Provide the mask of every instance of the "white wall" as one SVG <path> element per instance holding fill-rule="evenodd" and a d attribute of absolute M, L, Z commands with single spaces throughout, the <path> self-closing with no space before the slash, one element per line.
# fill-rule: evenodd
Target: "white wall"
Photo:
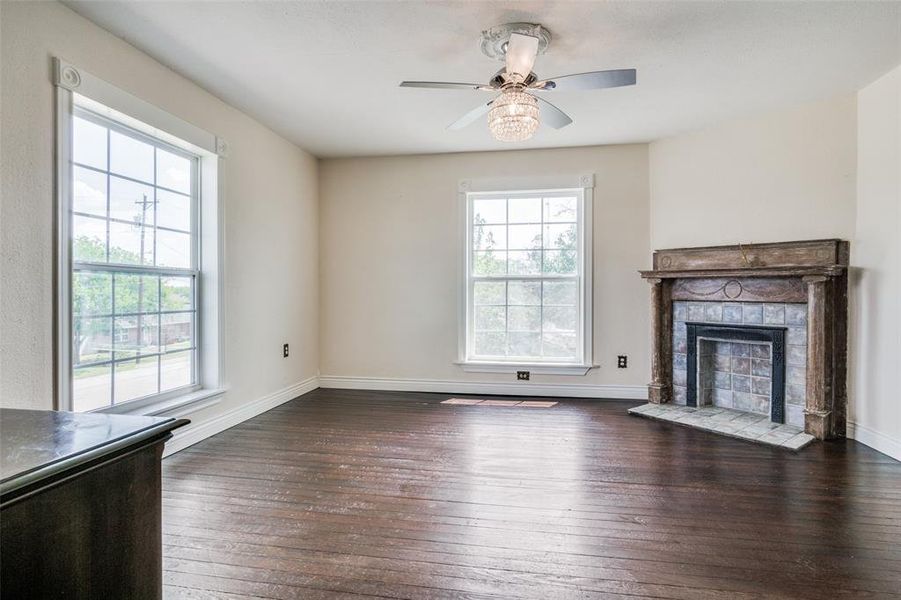
<path fill-rule="evenodd" d="M 697 132 L 653 142 L 650 147 L 651 244 L 655 249 L 707 245 L 798 240 L 838 237 L 848 239 L 854 235 L 856 150 L 856 116 L 855 99 L 853 95 L 729 122 Z"/>
<path fill-rule="evenodd" d="M 53 406 L 54 192 L 54 90 L 51 84 L 51 56 L 60 57 L 192 123 L 229 140 L 231 154 L 222 164 L 224 183 L 222 197 L 225 219 L 225 379 L 230 391 L 220 404 L 190 416 L 198 425 L 315 376 L 318 366 L 318 200 L 316 159 L 141 52 L 55 2 L 4 2 L 0 4 L 2 69 L 0 104 L 0 189 L 2 193 L 0 244 L 0 281 L 0 406 L 48 409 Z M 281 343 L 291 342 L 292 354 L 288 360 L 281 357 Z"/>
<path fill-rule="evenodd" d="M 858 92 L 858 156 L 856 234 L 851 245 L 852 269 L 849 426 L 855 438 L 901 460 L 901 398 L 898 384 L 901 371 L 901 66 Z"/>
<path fill-rule="evenodd" d="M 435 389 L 435 382 L 453 382 L 442 389 L 470 390 L 458 383 L 478 381 L 516 383 L 514 375 L 466 373 L 454 364 L 458 351 L 459 266 L 463 250 L 458 193 L 458 181 L 469 179 L 595 173 L 594 226 L 594 359 L 602 366 L 585 376 L 532 376 L 532 382 L 519 384 L 524 394 L 543 384 L 627 386 L 587 392 L 615 397 L 644 395 L 649 376 L 648 289 L 636 271 L 649 265 L 647 145 L 620 146 L 398 157 L 323 160 L 320 164 L 321 371 L 327 386 L 331 376 L 426 380 L 432 385 L 410 384 L 406 389 Z M 616 354 L 629 355 L 629 369 L 616 369 Z"/>

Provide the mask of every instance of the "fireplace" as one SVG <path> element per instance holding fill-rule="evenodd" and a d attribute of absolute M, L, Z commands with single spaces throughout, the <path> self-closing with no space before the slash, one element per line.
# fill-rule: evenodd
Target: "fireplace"
<path fill-rule="evenodd" d="M 652 332 L 652 379 L 648 387 L 649 403 L 715 407 L 767 416 L 771 422 L 799 427 L 818 439 L 845 436 L 848 242 L 837 240 L 814 241 L 660 250 L 653 254 L 653 270 L 640 272 L 651 286 Z"/>
<path fill-rule="evenodd" d="M 709 405 L 767 414 L 774 423 L 785 423 L 785 328 L 739 325 L 712 325 L 700 323 L 686 323 L 687 348 L 686 359 L 686 405 L 695 407 Z"/>

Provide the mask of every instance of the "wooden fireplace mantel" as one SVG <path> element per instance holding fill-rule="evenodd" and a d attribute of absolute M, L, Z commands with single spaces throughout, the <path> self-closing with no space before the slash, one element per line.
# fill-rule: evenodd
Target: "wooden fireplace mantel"
<path fill-rule="evenodd" d="M 674 300 L 733 302 L 794 302 L 808 304 L 807 391 L 805 411 L 805 430 L 819 439 L 845 436 L 847 332 L 847 270 L 849 262 L 849 243 L 838 239 L 805 241 L 658 250 L 653 253 L 653 269 L 639 272 L 651 285 L 652 380 L 649 384 L 649 400 L 657 404 L 672 400 L 672 327 L 672 304 Z"/>

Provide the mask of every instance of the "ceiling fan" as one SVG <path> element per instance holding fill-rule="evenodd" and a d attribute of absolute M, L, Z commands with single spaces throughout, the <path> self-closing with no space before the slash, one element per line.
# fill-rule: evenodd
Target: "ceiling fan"
<path fill-rule="evenodd" d="M 636 69 L 624 69 L 600 71 L 560 76 L 542 80 L 532 71 L 537 55 L 545 52 L 550 40 L 550 32 L 539 24 L 511 23 L 492 28 L 482 33 L 482 52 L 505 63 L 505 67 L 496 73 L 487 84 L 420 81 L 402 81 L 400 87 L 447 89 L 469 89 L 499 93 L 492 100 L 477 107 L 447 127 L 452 130 L 463 129 L 487 113 L 490 132 L 497 140 L 511 142 L 528 140 L 538 128 L 540 116 L 552 128 L 559 129 L 572 123 L 572 119 L 557 107 L 531 92 L 592 90 L 634 85 L 636 81 Z"/>

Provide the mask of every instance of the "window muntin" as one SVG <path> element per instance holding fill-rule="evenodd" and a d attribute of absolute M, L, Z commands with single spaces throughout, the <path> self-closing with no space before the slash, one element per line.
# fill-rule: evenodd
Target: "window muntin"
<path fill-rule="evenodd" d="M 198 387 L 197 322 L 198 272 L 199 157 L 82 108 L 74 108 L 72 119 L 72 136 L 70 249 L 72 264 L 70 277 L 72 408 L 77 411 L 94 410 L 126 402 L 185 391 Z"/>
<path fill-rule="evenodd" d="M 584 198 L 582 188 L 553 191 L 467 194 L 467 259 L 466 362 L 492 362 L 582 364 L 584 360 L 584 314 L 583 310 L 584 262 L 583 224 Z"/>

